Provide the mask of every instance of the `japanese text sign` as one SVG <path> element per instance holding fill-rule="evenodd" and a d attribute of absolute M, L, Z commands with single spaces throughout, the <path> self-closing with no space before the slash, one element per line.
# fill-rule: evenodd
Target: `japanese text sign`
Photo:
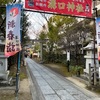
<path fill-rule="evenodd" d="M 21 7 L 23 7 L 19 4 L 15 4 L 13 5 L 7 5 L 6 10 L 6 37 L 5 52 L 5 56 L 11 56 L 15 54 L 21 50 L 20 35 L 20 26 L 21 12 Z"/>
<path fill-rule="evenodd" d="M 91 4 L 92 6 L 92 0 L 25 0 L 25 8 L 30 10 L 39 11 L 51 13 L 63 14 L 66 15 L 77 16 L 92 17 L 92 9 Z"/>
<path fill-rule="evenodd" d="M 96 32 L 97 42 L 97 46 L 98 56 L 98 60 L 100 60 L 100 18 L 96 18 Z"/>

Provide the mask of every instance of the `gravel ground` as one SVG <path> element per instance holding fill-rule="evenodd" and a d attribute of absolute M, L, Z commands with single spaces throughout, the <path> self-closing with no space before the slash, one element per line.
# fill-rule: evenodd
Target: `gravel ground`
<path fill-rule="evenodd" d="M 30 90 L 30 85 L 27 75 L 26 67 L 25 66 L 21 66 L 20 71 L 21 79 L 19 85 L 20 83 L 19 87 L 18 100 L 32 100 L 32 98 Z M 11 87 L 8 86 L 4 86 L 6 87 L 2 86 L 4 87 L 0 86 L 0 100 L 16 100 L 15 95 L 15 86 L 9 86 Z M 10 70 L 12 74 L 14 73 L 15 75 L 16 71 L 16 66 L 12 66 Z"/>
<path fill-rule="evenodd" d="M 20 81 L 20 86 L 18 96 L 18 100 L 32 100 L 31 94 L 30 91 L 30 87 L 29 89 L 30 86 L 28 80 L 29 79 L 22 79 L 24 80 Z M 15 87 L 3 87 L 1 88 L 0 89 L 0 100 L 15 100 Z"/>

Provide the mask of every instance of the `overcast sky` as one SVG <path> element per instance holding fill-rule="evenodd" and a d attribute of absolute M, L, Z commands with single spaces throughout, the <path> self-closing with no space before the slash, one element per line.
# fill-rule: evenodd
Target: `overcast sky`
<path fill-rule="evenodd" d="M 39 33 L 41 30 L 43 25 L 46 24 L 46 20 L 42 17 L 40 13 L 32 12 L 28 12 L 29 18 L 30 23 L 31 21 L 31 26 L 29 28 L 29 36 L 30 34 L 31 38 L 35 38 L 37 33 Z"/>
<path fill-rule="evenodd" d="M 42 28 L 43 25 L 46 24 L 46 20 L 44 19 L 40 13 L 36 12 L 31 12 L 27 11 L 27 13 L 29 17 L 29 21 L 31 22 L 31 26 L 29 28 L 29 34 L 31 39 L 32 39 L 36 38 L 36 34 L 40 32 Z M 50 14 L 46 14 L 47 17 L 51 15 Z M 24 2 L 26 0 L 20 0 Z M 25 10 L 25 7 L 24 8 Z"/>

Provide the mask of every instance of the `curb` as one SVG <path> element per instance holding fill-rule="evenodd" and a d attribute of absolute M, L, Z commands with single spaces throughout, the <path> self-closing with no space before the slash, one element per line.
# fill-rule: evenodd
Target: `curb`
<path fill-rule="evenodd" d="M 77 80 L 85 85 L 88 85 L 89 83 L 89 82 L 81 78 L 74 76 L 71 77 Z"/>
<path fill-rule="evenodd" d="M 28 67 L 26 67 L 29 81 L 31 94 L 32 94 L 32 100 L 45 100 L 43 95 L 41 91 L 35 78 L 32 74 L 32 73 L 28 65 L 26 66 Z"/>

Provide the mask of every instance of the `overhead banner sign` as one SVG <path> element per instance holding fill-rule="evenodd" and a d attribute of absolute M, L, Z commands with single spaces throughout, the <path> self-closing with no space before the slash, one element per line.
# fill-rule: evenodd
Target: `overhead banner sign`
<path fill-rule="evenodd" d="M 38 11 L 52 13 L 61 14 L 75 16 L 81 16 L 88 17 L 92 17 L 92 6 L 91 8 L 92 4 L 92 0 L 25 0 L 25 8 L 29 10 Z"/>
<path fill-rule="evenodd" d="M 19 4 L 15 4 L 13 5 L 7 5 L 6 10 L 6 37 L 5 52 L 5 56 L 11 56 L 15 54 L 21 50 L 20 35 L 20 26 L 21 12 L 21 7 L 23 7 Z"/>
<path fill-rule="evenodd" d="M 98 56 L 98 60 L 100 60 L 100 18 L 96 18 L 96 31 L 97 43 L 97 50 Z"/>

